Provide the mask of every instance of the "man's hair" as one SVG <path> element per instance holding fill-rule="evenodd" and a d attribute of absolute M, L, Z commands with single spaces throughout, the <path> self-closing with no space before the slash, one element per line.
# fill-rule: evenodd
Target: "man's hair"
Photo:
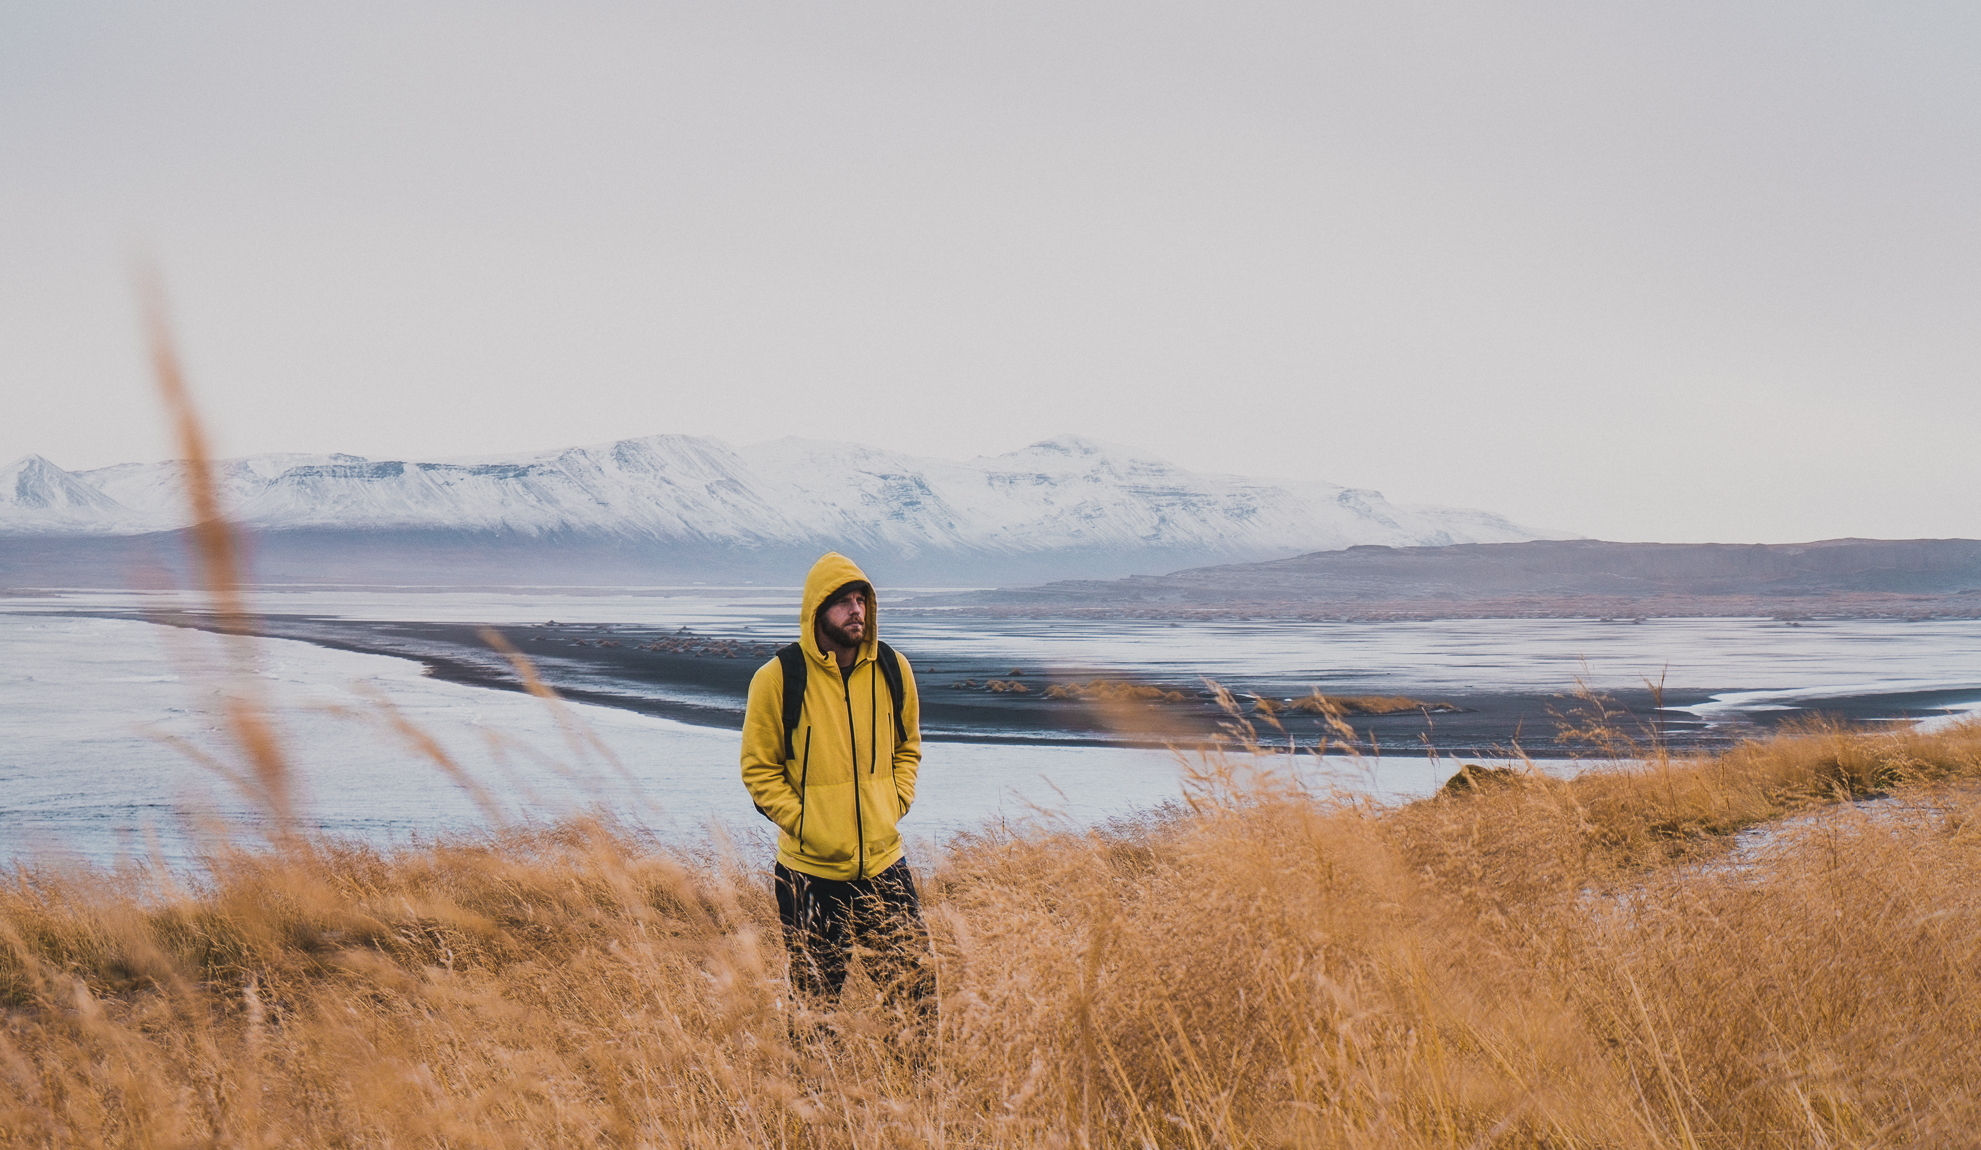
<path fill-rule="evenodd" d="M 856 580 L 847 583 L 838 588 L 821 600 L 816 614 L 820 616 L 834 603 L 844 597 L 849 593 L 856 592 L 864 596 L 871 596 L 872 588 L 870 584 L 863 580 Z"/>

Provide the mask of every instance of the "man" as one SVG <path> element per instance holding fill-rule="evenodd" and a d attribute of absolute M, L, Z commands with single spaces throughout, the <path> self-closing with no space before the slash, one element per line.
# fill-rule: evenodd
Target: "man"
<path fill-rule="evenodd" d="M 875 595 L 864 573 L 848 558 L 831 552 L 815 563 L 804 584 L 798 642 L 761 667 L 751 681 L 742 740 L 741 777 L 757 808 L 780 829 L 773 880 L 795 993 L 817 1010 L 837 1004 L 855 944 L 869 953 L 868 971 L 888 1003 L 924 1032 L 933 1015 L 935 987 L 927 934 L 896 824 L 913 803 L 920 757 L 919 704 L 910 665 L 878 640 Z M 788 685 L 798 705 L 787 704 Z"/>

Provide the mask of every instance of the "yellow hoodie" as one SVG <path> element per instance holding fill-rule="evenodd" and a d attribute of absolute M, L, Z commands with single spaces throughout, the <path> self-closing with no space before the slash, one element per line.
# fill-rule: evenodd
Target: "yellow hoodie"
<path fill-rule="evenodd" d="M 853 581 L 871 582 L 849 558 L 829 552 L 814 565 L 806 580 L 801 604 L 799 641 L 807 669 L 803 709 L 786 758 L 783 725 L 784 676 L 779 661 L 773 657 L 756 672 L 750 685 L 741 749 L 741 777 L 756 806 L 780 828 L 777 860 L 791 869 L 826 879 L 847 880 L 874 876 L 900 858 L 904 851 L 896 823 L 913 802 L 920 757 L 919 702 L 912 671 L 905 657 L 900 660 L 904 696 L 901 716 L 907 739 L 898 742 L 888 686 L 875 660 L 878 640 L 877 605 L 871 592 L 867 596 L 867 631 L 851 669 L 842 677 L 837 660 L 819 648 L 813 627 L 816 614 L 829 595 Z"/>

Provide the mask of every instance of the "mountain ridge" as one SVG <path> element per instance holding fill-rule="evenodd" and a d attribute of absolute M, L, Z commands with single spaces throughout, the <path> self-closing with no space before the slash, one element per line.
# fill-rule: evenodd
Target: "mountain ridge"
<path fill-rule="evenodd" d="M 1331 484 L 1192 472 L 1140 450 L 1063 434 L 1008 453 L 959 461 L 915 456 L 857 443 L 789 438 L 738 447 L 710 437 L 663 434 L 540 451 L 434 459 L 373 459 L 351 454 L 274 454 L 222 460 L 213 465 L 223 502 L 244 530 L 300 554 L 333 534 L 372 549 L 499 547 L 519 556 L 533 545 L 667 560 L 683 570 L 725 564 L 724 556 L 843 549 L 925 577 L 950 572 L 978 586 L 1012 576 L 1095 575 L 1171 569 L 1194 564 L 1253 561 L 1362 544 L 1418 546 L 1560 537 L 1484 510 L 1391 504 L 1380 492 Z M 32 456 L 8 468 L 0 482 L 0 538 L 148 537 L 187 528 L 184 463 L 122 464 L 71 473 Z"/>

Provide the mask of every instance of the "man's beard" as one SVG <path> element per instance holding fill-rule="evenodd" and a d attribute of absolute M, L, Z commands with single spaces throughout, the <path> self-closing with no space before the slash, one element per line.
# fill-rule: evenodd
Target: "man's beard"
<path fill-rule="evenodd" d="M 829 621 L 821 620 L 821 628 L 829 639 L 841 648 L 857 648 L 863 639 L 865 630 L 863 624 L 856 624 L 860 629 L 858 637 L 852 634 L 846 629 L 836 626 Z"/>

